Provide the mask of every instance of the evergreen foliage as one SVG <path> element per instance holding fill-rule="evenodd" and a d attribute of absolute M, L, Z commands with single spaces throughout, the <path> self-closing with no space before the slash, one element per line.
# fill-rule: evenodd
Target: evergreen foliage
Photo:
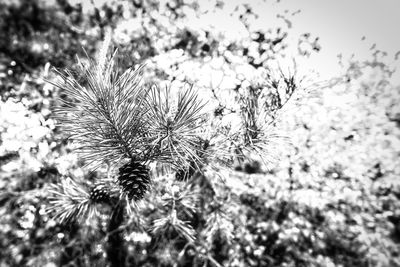
<path fill-rule="evenodd" d="M 251 2 L 221 1 L 202 3 L 194 1 L 105 1 L 98 2 L 59 0 L 51 2 L 34 0 L 13 0 L 0 3 L 0 49 L 0 258 L 0 266 L 326 266 L 399 266 L 399 194 L 397 158 L 399 129 L 396 109 L 400 92 L 390 81 L 392 70 L 380 60 L 378 50 L 371 61 L 359 62 L 352 61 L 344 76 L 324 83 L 314 82 L 312 95 L 300 72 L 304 66 L 294 64 L 291 70 L 273 64 L 288 55 L 290 13 L 282 14 L 283 25 L 258 28 L 256 19 L 265 15 Z M 298 46 L 301 58 L 317 52 L 319 47 L 312 34 L 300 35 Z M 338 82 L 345 88 L 332 86 Z"/>

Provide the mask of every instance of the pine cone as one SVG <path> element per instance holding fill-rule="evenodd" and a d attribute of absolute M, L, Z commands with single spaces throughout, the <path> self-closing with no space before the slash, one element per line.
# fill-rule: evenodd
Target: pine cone
<path fill-rule="evenodd" d="M 135 161 L 130 161 L 132 162 L 126 164 L 119 168 L 119 172 L 118 181 L 119 185 L 122 187 L 122 191 L 127 195 L 129 199 L 133 199 L 136 201 L 142 199 L 148 190 L 150 186 L 150 178 L 149 171 L 148 167 L 140 163 Z"/>
<path fill-rule="evenodd" d="M 102 203 L 109 202 L 111 198 L 110 193 L 110 191 L 107 185 L 103 184 L 97 184 L 91 189 L 90 194 L 90 200 L 97 203 Z"/>

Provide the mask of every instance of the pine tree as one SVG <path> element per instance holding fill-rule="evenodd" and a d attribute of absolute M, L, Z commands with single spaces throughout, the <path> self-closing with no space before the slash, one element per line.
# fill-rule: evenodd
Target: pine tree
<path fill-rule="evenodd" d="M 122 227 L 132 225 L 148 232 L 159 242 L 156 246 L 167 248 L 167 240 L 185 244 L 181 249 L 184 254 L 192 247 L 194 257 L 204 263 L 209 261 L 218 267 L 221 261 L 217 259 L 207 250 L 215 245 L 231 241 L 235 226 L 230 217 L 231 210 L 235 208 L 232 191 L 218 173 L 222 169 L 233 170 L 233 164 L 255 154 L 262 161 L 272 160 L 274 155 L 271 151 L 283 140 L 273 129 L 274 115 L 285 103 L 273 107 L 265 101 L 267 94 L 251 89 L 237 97 L 239 109 L 234 112 L 241 121 L 240 129 L 220 123 L 218 117 L 211 118 L 203 112 L 205 106 L 192 86 L 181 89 L 174 97 L 170 88 L 161 89 L 156 85 L 148 86 L 141 80 L 146 66 L 132 67 L 121 73 L 116 58 L 116 51 L 109 56 L 110 35 L 108 35 L 96 61 L 88 59 L 86 63 L 78 58 L 77 63 L 81 73 L 79 79 L 70 71 L 55 70 L 59 80 L 48 81 L 66 94 L 67 98 L 60 99 L 60 104 L 56 112 L 57 121 L 67 135 L 77 146 L 76 150 L 92 171 L 108 165 L 109 175 L 80 183 L 68 177 L 52 187 L 52 212 L 61 222 L 79 221 L 98 214 L 98 205 L 108 205 L 111 210 L 108 232 L 107 258 L 112 266 L 124 266 L 126 254 Z M 158 217 L 141 218 L 139 205 L 143 202 L 158 208 Z"/>

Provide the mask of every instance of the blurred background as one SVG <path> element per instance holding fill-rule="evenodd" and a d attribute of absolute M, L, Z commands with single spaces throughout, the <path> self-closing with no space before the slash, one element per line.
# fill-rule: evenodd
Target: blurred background
<path fill-rule="evenodd" d="M 193 83 L 203 98 L 212 100 L 210 105 L 216 116 L 223 114 L 220 104 L 228 110 L 230 104 L 229 91 L 262 84 L 265 70 L 278 75 L 283 72 L 295 78 L 297 91 L 280 112 L 275 126 L 290 139 L 290 143 L 277 152 L 279 159 L 268 166 L 236 166 L 234 183 L 228 184 L 238 197 L 238 206 L 232 207 L 231 216 L 240 222 L 230 222 L 232 241 L 212 245 L 209 260 L 196 260 L 196 256 L 185 256 L 185 261 L 177 261 L 180 251 L 175 247 L 166 245 L 155 248 L 148 232 L 133 230 L 126 235 L 131 266 L 195 266 L 200 262 L 206 266 L 400 266 L 400 71 L 400 39 L 398 33 L 400 3 L 396 1 L 263 1 L 123 0 L 86 1 L 82 0 L 0 0 L 0 266 L 106 266 L 102 228 L 77 224 L 61 225 L 47 214 L 48 184 L 57 182 L 62 175 L 73 175 L 89 179 L 94 173 L 87 171 L 51 117 L 58 89 L 44 81 L 55 78 L 52 67 L 75 69 L 75 56 L 95 56 L 98 52 L 107 29 L 113 29 L 112 43 L 119 51 L 121 69 L 146 62 L 145 80 L 161 84 L 164 80 Z"/>

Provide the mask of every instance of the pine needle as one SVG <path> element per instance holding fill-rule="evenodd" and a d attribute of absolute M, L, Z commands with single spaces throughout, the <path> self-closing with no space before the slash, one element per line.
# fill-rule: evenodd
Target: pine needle
<path fill-rule="evenodd" d="M 51 190 L 49 191 L 52 195 L 50 202 L 51 205 L 47 212 L 54 213 L 55 219 L 65 223 L 68 223 L 75 219 L 80 220 L 86 217 L 94 214 L 94 208 L 91 204 L 89 193 L 85 190 L 80 185 L 70 178 L 66 178 L 68 179 L 62 180 L 60 184 L 55 184 L 51 185 Z"/>
<path fill-rule="evenodd" d="M 107 57 L 111 42 L 112 36 L 112 32 L 110 27 L 109 29 L 107 29 L 103 43 L 98 55 L 97 60 L 99 68 L 98 69 L 98 76 L 100 77 L 103 75 L 108 57 Z"/>
<path fill-rule="evenodd" d="M 155 159 L 162 162 L 166 162 L 178 167 L 189 167 L 191 162 L 195 162 L 196 166 L 200 165 L 201 159 L 198 154 L 201 152 L 198 135 L 204 121 L 204 116 L 201 111 L 205 104 L 201 102 L 192 87 L 179 91 L 177 98 L 176 103 L 173 103 L 170 93 L 170 89 L 166 88 L 164 92 L 155 86 L 150 91 L 148 99 L 146 103 L 148 107 L 147 119 L 149 124 L 150 135 L 148 140 L 152 147 L 160 151 L 156 154 Z"/>
<path fill-rule="evenodd" d="M 146 143 L 148 130 L 144 120 L 147 109 L 143 102 L 148 92 L 141 84 L 142 65 L 136 70 L 130 68 L 119 76 L 114 54 L 101 71 L 101 65 L 91 62 L 87 66 L 78 59 L 78 66 L 84 78 L 84 82 L 79 81 L 68 71 L 56 71 L 60 79 L 54 82 L 49 81 L 67 95 L 69 99 L 61 99 L 62 105 L 56 109 L 56 119 L 69 137 L 79 144 L 78 149 L 83 159 L 94 168 L 99 167 L 105 161 L 116 164 L 125 158 L 137 159 L 147 147 Z M 103 73 L 101 77 L 96 74 Z"/>
<path fill-rule="evenodd" d="M 154 219 L 152 231 L 155 234 L 163 236 L 168 239 L 175 233 L 186 239 L 189 242 L 194 242 L 196 233 L 192 226 L 187 222 L 181 220 L 176 216 L 176 212 L 174 209 L 169 216 L 155 220 Z"/>

